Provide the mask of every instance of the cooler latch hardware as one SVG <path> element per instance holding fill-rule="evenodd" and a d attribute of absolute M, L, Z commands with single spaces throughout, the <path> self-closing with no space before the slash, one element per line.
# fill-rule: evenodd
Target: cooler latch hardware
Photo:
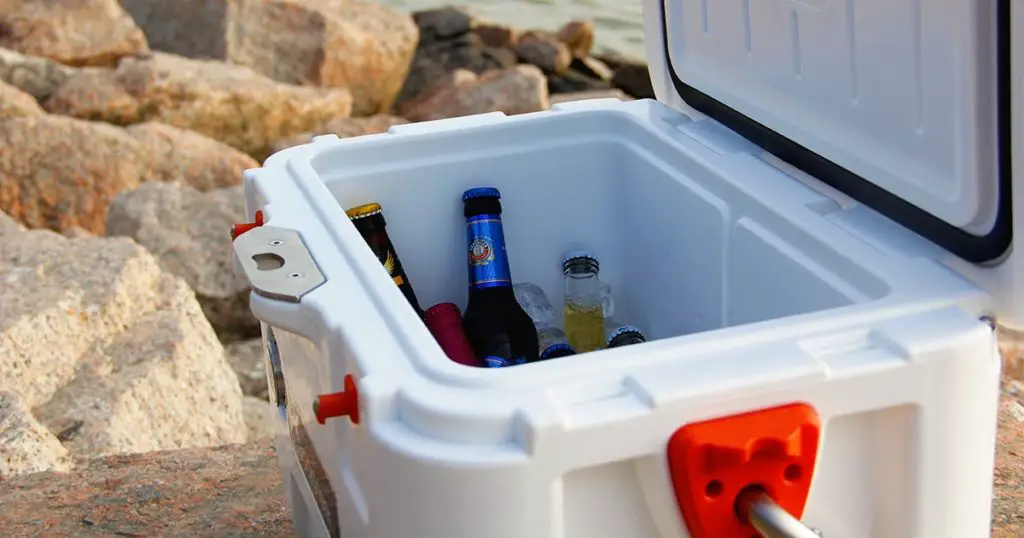
<path fill-rule="evenodd" d="M 815 466 L 820 434 L 820 424 L 816 411 L 807 404 L 798 403 L 685 425 L 674 433 L 667 446 L 667 457 L 675 494 L 684 520 L 693 538 L 805 538 L 818 535 L 798 521 L 804 510 Z"/>
<path fill-rule="evenodd" d="M 351 374 L 347 374 L 344 379 L 344 390 L 340 392 L 320 395 L 315 398 L 313 404 L 313 411 L 318 422 L 322 425 L 329 418 L 348 416 L 351 422 L 358 425 L 360 421 L 360 415 L 358 401 L 358 390 Z"/>
<path fill-rule="evenodd" d="M 267 298 L 291 302 L 299 302 L 302 297 L 324 283 L 325 279 L 299 235 L 296 231 L 270 226 L 258 226 L 247 229 L 242 235 L 237 235 L 233 242 L 235 258 L 253 290 L 258 294 Z"/>
<path fill-rule="evenodd" d="M 231 239 L 234 240 L 239 236 L 254 228 L 259 227 L 264 225 L 264 215 L 262 210 L 257 210 L 255 214 L 255 218 L 254 222 L 237 224 L 232 225 L 230 231 Z"/>

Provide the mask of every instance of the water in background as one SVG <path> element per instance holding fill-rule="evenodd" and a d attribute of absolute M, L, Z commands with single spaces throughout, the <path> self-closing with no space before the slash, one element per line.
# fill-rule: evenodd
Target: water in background
<path fill-rule="evenodd" d="M 588 20 L 594 23 L 596 30 L 596 50 L 610 49 L 638 58 L 644 58 L 642 17 L 640 0 L 454 0 L 447 2 L 440 0 L 379 0 L 383 4 L 407 11 L 414 11 L 449 5 L 464 5 L 477 16 L 498 23 L 525 29 L 557 30 L 561 25 L 571 20 Z"/>

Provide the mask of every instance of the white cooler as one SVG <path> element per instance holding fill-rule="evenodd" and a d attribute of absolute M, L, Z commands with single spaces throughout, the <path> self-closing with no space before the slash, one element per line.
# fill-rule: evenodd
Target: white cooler
<path fill-rule="evenodd" d="M 1012 237 L 1024 231 L 1012 208 L 1024 206 L 1024 192 L 1010 193 L 1022 166 L 1021 106 L 1024 47 L 1024 0 L 665 0 L 644 0 L 647 53 L 658 101 L 593 100 L 556 105 L 551 111 L 510 117 L 495 113 L 392 127 L 387 133 L 342 140 L 328 135 L 278 153 L 244 176 L 247 210 L 262 222 L 234 240 L 236 269 L 252 283 L 251 310 L 262 321 L 271 393 L 279 409 L 277 452 L 297 531 L 303 537 L 388 538 L 752 538 L 762 534 L 735 510 L 735 498 L 749 486 L 761 486 L 781 508 L 826 538 L 977 538 L 988 537 L 1000 366 L 992 323 L 1024 326 L 1024 253 L 1012 250 Z M 382 204 L 390 235 L 423 307 L 450 300 L 464 309 L 468 287 L 461 193 L 479 185 L 499 188 L 513 280 L 538 283 L 557 306 L 562 301 L 561 253 L 582 246 L 593 249 L 615 297 L 616 318 L 642 326 L 650 338 L 643 344 L 501 369 L 471 368 L 449 361 L 343 211 L 372 200 Z M 318 423 L 312 404 L 319 394 L 343 393 L 352 415 Z"/>

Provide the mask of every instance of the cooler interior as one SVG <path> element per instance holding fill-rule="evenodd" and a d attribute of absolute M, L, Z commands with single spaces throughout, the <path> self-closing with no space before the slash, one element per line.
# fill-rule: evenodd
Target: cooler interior
<path fill-rule="evenodd" d="M 885 296 L 888 285 L 861 265 L 835 254 L 834 246 L 824 244 L 743 187 L 751 182 L 794 182 L 791 178 L 765 166 L 764 177 L 727 177 L 694 154 L 681 151 L 665 134 L 634 115 L 612 110 L 541 113 L 524 121 L 504 121 L 447 132 L 365 136 L 320 152 L 311 164 L 343 209 L 373 201 L 381 203 L 391 237 L 423 309 L 445 300 L 466 307 L 468 279 L 462 193 L 471 187 L 492 186 L 501 190 L 505 234 L 513 281 L 540 285 L 558 311 L 563 299 L 562 255 L 567 249 L 587 248 L 600 257 L 600 278 L 612 287 L 615 320 L 643 328 L 649 341 L 851 305 Z M 727 158 L 750 159 L 751 155 L 735 154 Z M 822 216 L 820 226 L 830 225 Z"/>

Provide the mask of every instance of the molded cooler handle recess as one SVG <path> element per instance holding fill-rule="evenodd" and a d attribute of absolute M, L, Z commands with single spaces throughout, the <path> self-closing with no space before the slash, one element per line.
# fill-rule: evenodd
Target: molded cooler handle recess
<path fill-rule="evenodd" d="M 816 462 L 821 428 L 817 412 L 809 404 L 795 403 L 686 425 L 675 432 L 668 442 L 666 454 L 676 499 L 692 538 L 752 538 L 760 535 L 769 538 L 804 538 L 818 534 L 798 521 L 805 507 Z"/>

